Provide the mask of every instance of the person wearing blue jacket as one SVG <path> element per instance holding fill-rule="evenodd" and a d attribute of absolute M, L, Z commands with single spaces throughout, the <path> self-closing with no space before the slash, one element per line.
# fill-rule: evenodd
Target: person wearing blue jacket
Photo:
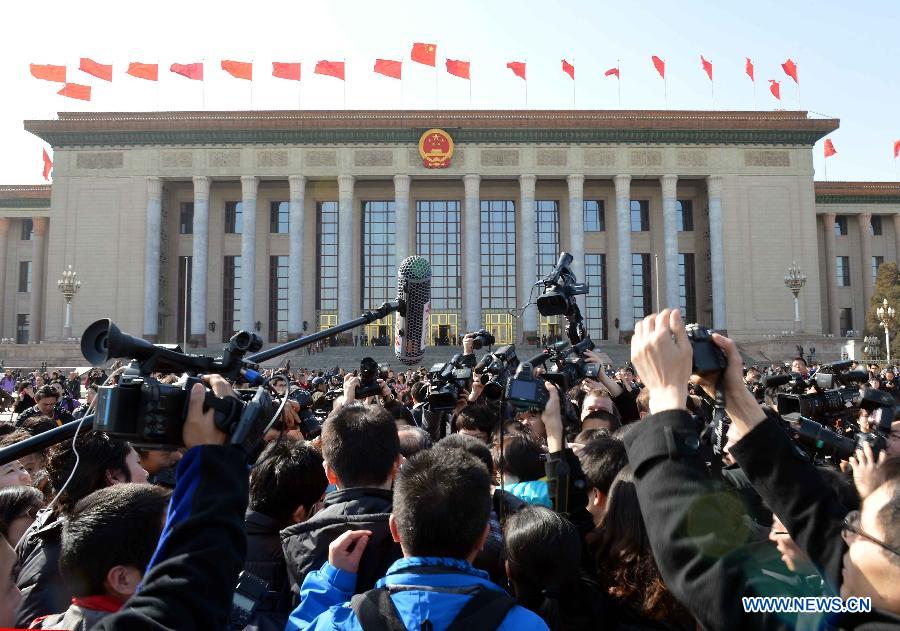
<path fill-rule="evenodd" d="M 396 478 L 393 507 L 388 525 L 393 539 L 400 543 L 404 558 L 395 562 L 373 590 L 354 596 L 359 563 L 371 533 L 365 530 L 347 531 L 330 544 L 328 559 L 322 568 L 307 575 L 301 587 L 300 604 L 290 616 L 286 631 L 338 629 L 355 630 L 405 627 L 411 629 L 431 628 L 435 631 L 454 629 L 544 630 L 548 627 L 538 615 L 514 603 L 514 599 L 501 588 L 490 581 L 486 572 L 473 568 L 472 563 L 490 532 L 491 478 L 483 464 L 462 449 L 420 451 L 405 464 Z"/>

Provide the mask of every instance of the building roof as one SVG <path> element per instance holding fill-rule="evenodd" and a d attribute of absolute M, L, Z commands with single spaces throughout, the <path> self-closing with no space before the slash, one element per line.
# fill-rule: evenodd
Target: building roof
<path fill-rule="evenodd" d="M 830 181 L 815 183 L 816 204 L 832 204 L 865 203 L 873 204 L 882 203 L 894 204 L 900 202 L 900 182 L 863 182 Z"/>
<path fill-rule="evenodd" d="M 23 127 L 55 147 L 166 144 L 345 144 L 417 143 L 422 132 L 435 126 L 448 130 L 457 142 L 502 143 L 639 143 L 662 144 L 755 144 L 810 145 L 839 127 L 839 119 L 809 118 L 806 111 L 674 111 L 640 110 L 281 110 L 273 111 L 179 112 L 60 112 L 57 120 L 28 120 Z"/>
<path fill-rule="evenodd" d="M 49 208 L 51 196 L 51 185 L 0 185 L 0 208 Z"/>

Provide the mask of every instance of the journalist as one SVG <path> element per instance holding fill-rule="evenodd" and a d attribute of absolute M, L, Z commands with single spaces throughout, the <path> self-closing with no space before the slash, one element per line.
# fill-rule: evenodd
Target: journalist
<path fill-rule="evenodd" d="M 741 596 L 783 596 L 755 570 L 754 550 L 740 527 L 733 527 L 741 505 L 709 479 L 701 454 L 696 424 L 685 409 L 687 385 L 691 377 L 693 349 L 678 310 L 665 310 L 636 323 L 631 357 L 650 393 L 651 415 L 624 438 L 653 552 L 666 584 L 705 629 L 765 629 L 792 626 L 799 621 L 774 614 L 745 613 Z M 808 460 L 797 455 L 777 416 L 768 416 L 742 382 L 741 357 L 732 340 L 714 333 L 712 340 L 728 358 L 723 381 L 727 414 L 742 437 L 730 450 L 757 490 L 822 577 L 827 593 L 871 598 L 871 613 L 841 613 L 813 623 L 844 629 L 900 628 L 900 476 L 887 476 L 865 500 L 860 511 L 848 512 Z M 709 381 L 702 384 L 711 392 Z"/>

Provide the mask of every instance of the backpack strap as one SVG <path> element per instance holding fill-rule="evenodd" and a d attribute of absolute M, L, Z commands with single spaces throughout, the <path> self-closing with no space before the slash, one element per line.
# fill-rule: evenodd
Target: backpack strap
<path fill-rule="evenodd" d="M 495 630 L 500 626 L 511 608 L 516 605 L 516 600 L 504 591 L 484 588 L 474 594 L 459 612 L 448 627 L 446 631 L 468 631 L 475 629 Z"/>
<path fill-rule="evenodd" d="M 407 627 L 403 622 L 391 598 L 389 590 L 384 588 L 374 588 L 363 593 L 354 595 L 351 599 L 350 605 L 364 631 L 407 631 Z"/>

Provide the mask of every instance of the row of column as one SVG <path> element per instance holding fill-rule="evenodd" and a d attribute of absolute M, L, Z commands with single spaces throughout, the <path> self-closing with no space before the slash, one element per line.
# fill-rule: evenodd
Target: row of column
<path fill-rule="evenodd" d="M 209 243 L 209 177 L 193 177 L 194 195 L 190 344 L 206 346 L 208 253 Z M 480 175 L 464 175 L 463 245 L 464 311 L 467 329 L 481 327 L 481 285 L 479 257 L 471 254 L 480 252 Z M 357 223 L 353 209 L 355 177 L 351 175 L 338 175 L 338 321 L 345 321 L 353 318 L 353 282 Z M 619 332 L 624 334 L 633 330 L 633 310 L 630 175 L 614 176 L 616 204 L 616 240 Z M 144 335 L 149 340 L 159 339 L 158 323 L 162 180 L 153 176 L 149 178 L 146 220 Z M 252 330 L 256 319 L 255 302 L 256 256 L 256 209 L 259 178 L 245 175 L 241 177 L 242 201 L 240 328 Z M 301 333 L 303 306 L 302 266 L 305 232 L 292 227 L 304 225 L 305 176 L 289 175 L 289 258 L 288 327 L 291 337 Z M 714 328 L 725 329 L 725 288 L 722 222 L 721 181 L 716 175 L 707 178 L 708 191 Z M 678 246 L 676 212 L 677 175 L 663 175 L 660 179 L 663 200 L 664 260 L 666 275 L 665 306 L 679 305 Z M 517 220 L 518 261 L 536 261 L 535 174 L 519 175 L 520 199 Z M 576 276 L 583 279 L 584 241 L 583 212 L 585 175 L 575 174 L 567 177 L 569 209 L 569 242 Z M 410 204 L 410 175 L 394 176 L 396 227 L 406 225 Z M 536 264 L 518 264 L 518 287 L 528 290 L 535 282 Z M 529 307 L 523 315 L 523 331 L 528 335 L 537 331 L 537 310 Z M 396 240 L 395 255 L 398 262 L 409 255 L 407 231 L 400 231 Z M 35 248 L 42 247 L 43 240 L 36 237 Z M 42 278 L 35 263 L 35 279 Z"/>

